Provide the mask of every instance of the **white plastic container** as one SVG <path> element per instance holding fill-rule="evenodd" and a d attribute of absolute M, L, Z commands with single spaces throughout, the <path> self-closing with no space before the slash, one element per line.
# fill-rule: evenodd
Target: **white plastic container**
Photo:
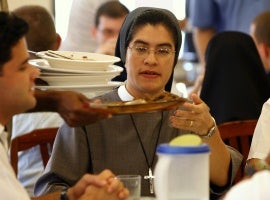
<path fill-rule="evenodd" d="M 209 200 L 209 154 L 210 150 L 208 144 L 202 144 L 198 146 L 171 146 L 167 144 L 160 144 L 157 149 L 158 161 L 154 171 L 155 180 L 154 183 L 155 192 L 157 200 Z"/>

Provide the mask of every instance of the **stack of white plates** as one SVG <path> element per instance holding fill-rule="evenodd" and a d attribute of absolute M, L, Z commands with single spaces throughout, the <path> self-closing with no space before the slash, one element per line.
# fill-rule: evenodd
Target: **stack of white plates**
<path fill-rule="evenodd" d="M 112 64 L 115 62 L 119 61 L 120 59 L 116 57 L 107 55 L 90 53 L 80 52 L 68 52 L 54 51 L 58 54 L 66 56 L 71 56 L 72 59 L 59 58 L 46 55 L 46 52 L 40 52 L 36 54 L 44 59 L 33 59 L 28 62 L 41 70 L 41 74 L 39 78 L 45 81 L 46 85 L 37 85 L 36 88 L 44 90 L 50 89 L 55 90 L 74 90 L 82 93 L 91 98 L 100 95 L 113 89 L 113 88 L 123 84 L 122 82 L 111 82 L 110 80 L 114 77 L 120 74 L 123 70 L 123 68 Z"/>

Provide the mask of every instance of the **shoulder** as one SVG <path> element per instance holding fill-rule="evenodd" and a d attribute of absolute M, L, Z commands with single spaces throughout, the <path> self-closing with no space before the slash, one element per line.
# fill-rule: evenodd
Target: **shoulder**
<path fill-rule="evenodd" d="M 195 1 L 197 0 L 191 2 L 189 10 L 191 23 L 194 26 L 201 28 L 207 28 L 212 27 L 215 20 L 215 16 L 216 10 L 214 1 L 213 0 Z"/>
<path fill-rule="evenodd" d="M 102 101 L 120 101 L 120 96 L 119 98 L 118 94 L 117 90 L 118 92 L 118 88 L 119 87 L 115 88 L 109 92 L 106 93 L 100 96 L 98 96 L 94 99 L 100 99 Z"/>

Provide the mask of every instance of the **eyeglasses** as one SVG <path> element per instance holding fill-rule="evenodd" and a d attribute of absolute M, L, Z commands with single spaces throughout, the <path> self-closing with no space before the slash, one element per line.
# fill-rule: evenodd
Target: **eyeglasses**
<path fill-rule="evenodd" d="M 149 52 L 153 52 L 157 58 L 167 58 L 171 55 L 177 51 L 175 51 L 169 48 L 165 48 L 163 47 L 156 49 L 152 50 L 148 48 L 147 47 L 134 45 L 135 46 L 129 47 L 127 48 L 131 49 L 134 54 L 135 55 L 139 57 L 147 58 L 146 57 L 151 53 Z"/>

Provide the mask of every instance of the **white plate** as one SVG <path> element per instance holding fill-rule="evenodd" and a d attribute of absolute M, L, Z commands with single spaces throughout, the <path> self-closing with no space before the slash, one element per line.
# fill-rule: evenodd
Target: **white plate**
<path fill-rule="evenodd" d="M 92 98 L 103 94 L 107 92 L 112 90 L 114 88 L 124 84 L 124 82 L 109 82 L 106 84 L 87 85 L 78 85 L 60 86 L 36 86 L 37 89 L 46 90 L 67 90 L 76 91 L 85 94 L 87 97 Z"/>
<path fill-rule="evenodd" d="M 72 74 L 87 74 L 96 75 L 105 74 L 109 75 L 110 74 L 116 76 L 120 74 L 123 70 L 123 68 L 115 65 L 111 65 L 107 66 L 106 70 L 100 71 L 93 71 L 77 70 L 52 68 L 45 59 L 33 59 L 28 62 L 32 65 L 33 65 L 42 70 L 42 72 L 49 73 L 56 73 L 61 74 L 59 73 Z"/>
<path fill-rule="evenodd" d="M 64 56 L 72 59 L 59 58 L 46 55 L 47 51 L 41 51 L 36 54 L 37 56 L 47 60 L 52 68 L 69 69 L 76 70 L 97 71 L 106 70 L 108 65 L 110 65 L 116 62 L 120 61 L 120 58 L 114 56 L 102 54 L 94 53 L 83 52 L 65 51 L 51 51 Z"/>
<path fill-rule="evenodd" d="M 107 84 L 112 78 L 112 76 L 110 75 L 102 75 L 98 76 L 86 75 L 81 75 L 71 76 L 73 75 L 67 76 L 45 76 L 41 75 L 39 78 L 45 81 L 50 85 L 48 86 L 59 86 L 74 85 L 78 85 L 103 84 Z"/>

